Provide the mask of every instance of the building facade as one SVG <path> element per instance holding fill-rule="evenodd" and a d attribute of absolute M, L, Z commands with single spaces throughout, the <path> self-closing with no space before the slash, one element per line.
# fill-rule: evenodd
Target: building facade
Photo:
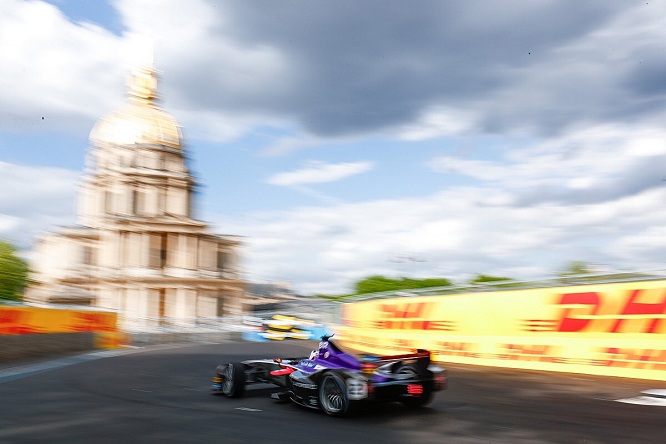
<path fill-rule="evenodd" d="M 126 105 L 98 121 L 90 134 L 91 147 L 78 202 L 78 226 L 45 235 L 36 244 L 31 278 L 34 282 L 27 291 L 26 299 L 35 302 L 88 305 L 118 310 L 124 328 L 137 329 L 159 325 L 192 325 L 204 319 L 241 314 L 244 288 L 239 269 L 240 237 L 212 234 L 205 223 L 194 219 L 192 213 L 195 182 L 187 167 L 180 127 L 174 118 L 156 106 L 157 78 L 154 68 L 146 67 L 132 73 L 129 78 L 129 99 Z"/>

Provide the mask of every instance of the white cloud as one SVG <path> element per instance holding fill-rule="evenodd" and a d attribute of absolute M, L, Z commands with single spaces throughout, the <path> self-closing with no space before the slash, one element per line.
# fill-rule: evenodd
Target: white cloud
<path fill-rule="evenodd" d="M 305 148 L 309 148 L 322 143 L 322 139 L 304 135 L 298 136 L 282 137 L 271 143 L 268 147 L 263 150 L 263 154 L 269 156 L 280 156 L 292 153 Z"/>
<path fill-rule="evenodd" d="M 473 127 L 473 116 L 468 112 L 461 109 L 449 108 L 441 106 L 435 106 L 423 112 L 417 121 L 405 125 L 398 129 L 396 136 L 400 139 L 412 141 L 417 141 L 462 134 Z"/>
<path fill-rule="evenodd" d="M 340 293 L 347 291 L 353 282 L 373 274 L 431 277 L 441 276 L 462 281 L 477 273 L 504 275 L 515 278 L 538 278 L 552 275 L 568 261 L 577 260 L 643 269 L 663 267 L 663 230 L 659 227 L 666 224 L 666 212 L 656 203 L 666 199 L 666 190 L 642 193 L 634 197 L 603 204 L 577 205 L 543 205 L 527 208 L 485 206 L 484 202 L 495 192 L 484 188 L 448 189 L 423 198 L 336 205 L 326 208 L 314 207 L 272 214 L 271 221 L 244 220 L 242 224 L 224 223 L 225 231 L 241 233 L 248 236 L 246 269 L 252 278 L 285 279 L 294 282 L 298 291 Z M 390 259 L 405 255 L 420 256 L 424 262 L 397 263 Z"/>
<path fill-rule="evenodd" d="M 479 160 L 470 160 L 462 159 L 450 156 L 440 156 L 429 161 L 427 166 L 434 171 L 445 173 L 456 173 L 466 175 L 484 181 L 497 181 L 507 177 L 511 174 L 510 167 L 489 161 Z"/>
<path fill-rule="evenodd" d="M 506 151 L 504 157 L 496 161 L 470 159 L 448 156 L 437 156 L 427 164 L 432 170 L 445 174 L 462 174 L 498 187 L 515 190 L 514 197 L 528 197 L 533 201 L 553 199 L 575 201 L 583 199 L 610 199 L 625 193 L 633 193 L 642 188 L 661 186 L 659 177 L 665 175 L 659 166 L 666 154 L 666 130 L 637 125 L 631 127 L 601 125 L 567 133 L 559 138 L 552 138 L 530 146 Z"/>
<path fill-rule="evenodd" d="M 21 222 L 20 218 L 15 216 L 0 214 L 0 233 L 8 233 L 13 231 L 20 226 Z"/>
<path fill-rule="evenodd" d="M 283 186 L 295 186 L 307 184 L 335 182 L 351 176 L 371 171 L 375 163 L 366 161 L 360 162 L 337 163 L 337 164 L 313 161 L 306 167 L 295 171 L 279 173 L 274 175 L 267 180 L 268 184 Z"/>
<path fill-rule="evenodd" d="M 18 1 L 8 0 L 0 4 L 0 85 L 0 108 L 4 110 L 0 126 L 11 130 L 44 128 L 64 130 L 73 128 L 80 129 L 82 121 L 88 123 L 111 105 L 126 74 L 126 66 L 123 62 L 123 49 L 120 39 L 109 32 L 89 24 L 73 24 L 54 6 L 38 1 Z"/>
<path fill-rule="evenodd" d="M 578 260 L 607 265 L 611 269 L 663 269 L 663 228 L 666 224 L 666 186 L 662 180 L 665 151 L 658 141 L 666 139 L 666 133 L 644 127 L 597 127 L 509 152 L 496 162 L 467 160 L 450 157 L 439 159 L 445 166 L 480 179 L 471 185 L 445 188 L 438 192 L 417 198 L 389 199 L 356 203 L 331 203 L 325 207 L 309 207 L 265 215 L 258 219 L 250 214 L 241 224 L 225 221 L 225 231 L 248 235 L 247 269 L 251 276 L 292 280 L 301 292 L 345 292 L 354 281 L 372 274 L 430 277 L 441 276 L 462 281 L 477 273 L 501 275 L 517 278 L 539 278 L 553 275 L 569 261 Z M 415 255 L 423 258 L 424 262 L 394 262 L 391 257 Z M 286 176 L 285 183 L 307 181 L 311 174 Z"/>
<path fill-rule="evenodd" d="M 424 5 L 406 12 L 384 7 L 378 18 L 357 29 L 348 28 L 350 20 L 363 20 L 363 13 L 375 10 L 372 3 L 364 4 L 359 12 L 340 8 L 304 10 L 296 4 L 256 6 L 250 3 L 167 2 L 121 0 L 115 2 L 124 30 L 120 36 L 92 24 L 71 22 L 55 6 L 39 1 L 5 0 L 0 6 L 0 107 L 6 128 L 37 126 L 55 129 L 89 127 L 90 121 L 122 101 L 123 81 L 136 60 L 137 35 L 155 38 L 155 65 L 166 74 L 160 88 L 166 108 L 172 110 L 191 133 L 217 141 L 240 137 L 269 120 L 321 137 L 387 133 L 399 139 L 414 141 L 478 132 L 533 130 L 537 133 L 578 124 L 607 119 L 620 120 L 630 114 L 664 120 L 657 81 L 644 78 L 659 69 L 637 69 L 643 61 L 655 64 L 665 32 L 659 18 L 664 6 L 637 7 L 597 6 L 575 14 L 562 6 L 547 3 L 524 10 L 524 5 L 509 2 L 502 9 L 503 24 L 486 8 L 455 8 Z M 532 25 L 555 13 L 572 14 L 571 23 L 551 23 L 533 35 Z M 395 30 L 419 18 L 424 27 L 396 41 Z M 299 148 L 299 141 L 276 143 L 275 150 Z M 490 40 L 500 26 L 506 26 L 507 38 Z M 527 58 L 530 42 L 544 52 Z M 474 17 L 473 26 L 459 26 Z M 440 26 L 445 19 L 458 26 Z M 281 11 L 280 20 L 269 18 Z M 641 85 L 656 90 L 641 91 Z"/>
<path fill-rule="evenodd" d="M 666 228 L 654 226 L 642 232 L 628 235 L 621 238 L 611 245 L 610 249 L 613 253 L 639 263 L 645 262 L 650 257 L 656 257 L 661 256 L 666 249 Z M 663 261 L 661 265 L 666 270 L 666 261 Z"/>
<path fill-rule="evenodd" d="M 52 230 L 58 225 L 70 224 L 74 221 L 76 185 L 80 178 L 80 173 L 58 168 L 34 167 L 0 162 L 0 176 L 2 180 L 3 191 L 0 195 L 0 236 L 16 244 L 25 249 L 39 232 Z"/>

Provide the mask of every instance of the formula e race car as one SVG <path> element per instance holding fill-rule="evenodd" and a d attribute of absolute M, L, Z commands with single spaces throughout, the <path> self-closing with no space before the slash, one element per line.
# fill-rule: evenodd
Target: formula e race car
<path fill-rule="evenodd" d="M 312 351 L 308 357 L 292 358 L 258 359 L 220 364 L 216 369 L 212 391 L 234 398 L 243 396 L 246 384 L 259 383 L 271 383 L 284 390 L 271 395 L 275 400 L 290 401 L 309 408 L 320 409 L 332 416 L 344 416 L 361 402 L 386 402 L 399 401 L 409 407 L 418 407 L 430 402 L 433 392 L 445 389 L 447 384 L 446 370 L 430 363 L 430 352 L 421 349 L 415 353 L 393 356 L 354 355 L 346 352 L 330 340 L 331 336 L 322 336 L 318 349 Z"/>

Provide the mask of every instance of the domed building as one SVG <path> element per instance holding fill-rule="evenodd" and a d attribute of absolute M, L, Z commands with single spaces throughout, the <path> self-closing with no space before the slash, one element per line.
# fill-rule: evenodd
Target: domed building
<path fill-rule="evenodd" d="M 45 235 L 37 241 L 32 267 L 34 284 L 27 290 L 26 299 L 35 302 L 87 305 L 118 310 L 123 328 L 138 329 L 159 325 L 192 325 L 204 319 L 241 313 L 244 285 L 240 278 L 238 261 L 241 244 L 239 237 L 209 233 L 207 224 L 192 218 L 192 201 L 195 182 L 187 167 L 180 126 L 174 118 L 156 106 L 157 78 L 152 66 L 134 72 L 129 76 L 129 103 L 97 122 L 90 134 L 91 148 L 87 164 L 87 171 L 79 194 L 78 226 Z"/>

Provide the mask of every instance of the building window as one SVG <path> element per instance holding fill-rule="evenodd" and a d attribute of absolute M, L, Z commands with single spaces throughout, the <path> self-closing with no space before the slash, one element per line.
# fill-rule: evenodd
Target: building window
<path fill-rule="evenodd" d="M 150 234 L 150 245 L 149 268 L 164 268 L 167 264 L 168 255 L 167 244 L 167 233 L 163 233 L 159 234 Z"/>
<path fill-rule="evenodd" d="M 83 246 L 83 264 L 86 265 L 95 265 L 95 262 L 94 251 L 93 247 L 89 246 L 85 245 L 87 246 Z"/>
<path fill-rule="evenodd" d="M 159 298 L 158 315 L 161 324 L 165 324 L 166 312 L 166 289 L 159 289 Z"/>
<path fill-rule="evenodd" d="M 217 270 L 221 273 L 227 272 L 230 266 L 229 261 L 230 263 L 230 254 L 226 251 L 222 250 L 218 250 L 217 255 Z"/>
<path fill-rule="evenodd" d="M 192 191 L 191 189 L 187 189 L 186 192 L 185 201 L 186 199 L 185 206 L 185 212 L 186 212 L 185 216 L 190 217 L 192 217 L 192 199 L 191 195 Z"/>
<path fill-rule="evenodd" d="M 104 193 L 104 208 L 106 213 L 111 214 L 113 213 L 113 193 L 110 191 L 106 190 Z"/>
<path fill-rule="evenodd" d="M 220 317 L 224 316 L 224 299 L 223 297 L 220 297 L 216 298 L 217 303 L 216 310 L 216 316 L 218 317 Z"/>
<path fill-rule="evenodd" d="M 157 205 L 157 213 L 161 215 L 167 214 L 167 207 L 166 209 L 167 201 L 167 189 L 163 187 L 161 187 L 157 189 L 158 194 L 157 197 L 158 200 Z"/>
<path fill-rule="evenodd" d="M 138 197 L 139 193 L 137 189 L 133 189 L 132 192 L 132 214 L 135 215 L 138 213 L 138 206 L 139 208 L 138 201 Z"/>

